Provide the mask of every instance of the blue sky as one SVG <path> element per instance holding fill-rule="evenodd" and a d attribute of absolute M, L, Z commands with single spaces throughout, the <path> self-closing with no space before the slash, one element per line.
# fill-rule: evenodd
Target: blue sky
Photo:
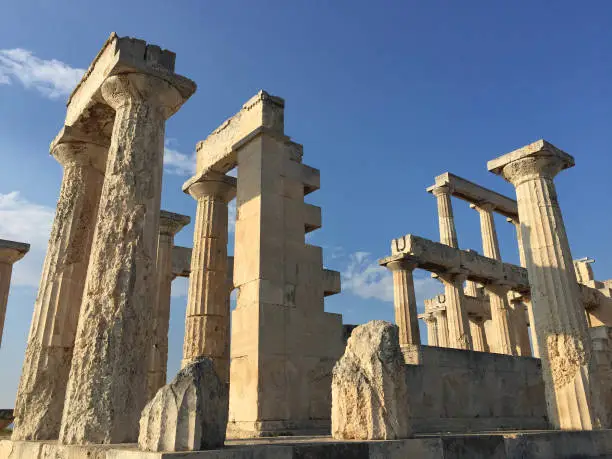
<path fill-rule="evenodd" d="M 0 237 L 32 243 L 32 252 L 15 266 L 0 357 L 0 408 L 13 406 L 43 257 L 61 179 L 61 168 L 48 154 L 48 146 L 63 124 L 66 98 L 81 70 L 87 67 L 111 31 L 147 40 L 178 53 L 176 71 L 198 82 L 198 91 L 167 124 L 167 162 L 164 176 L 163 209 L 195 216 L 195 202 L 179 189 L 192 170 L 194 146 L 261 88 L 286 99 L 286 133 L 304 145 L 304 163 L 321 169 L 321 189 L 307 200 L 323 207 L 323 226 L 309 240 L 325 248 L 326 266 L 343 272 L 344 292 L 326 301 L 327 310 L 343 313 L 345 323 L 361 323 L 375 318 L 393 320 L 389 274 L 376 268 L 375 260 L 388 254 L 390 239 L 408 233 L 438 239 L 435 200 L 424 191 L 436 175 L 449 171 L 513 197 L 512 186 L 486 171 L 486 161 L 543 137 L 576 157 L 576 167 L 559 175 L 557 186 L 574 257 L 594 256 L 597 279 L 612 278 L 609 243 L 612 218 L 609 208 L 612 134 L 612 61 L 609 57 L 612 5 L 608 2 L 394 1 L 223 1 L 107 1 L 103 2 L 24 0 L 3 4 L 3 25 L 0 32 Z M 173 286 L 169 374 L 174 375 L 180 361 L 187 285 L 177 280 Z M 478 215 L 461 201 L 454 201 L 460 247 L 481 250 Z M 500 217 L 497 223 L 503 259 L 518 262 L 514 229 Z M 419 298 L 439 292 L 439 284 L 422 272 L 416 274 Z M 191 246 L 193 223 L 178 234 L 177 244 Z"/>

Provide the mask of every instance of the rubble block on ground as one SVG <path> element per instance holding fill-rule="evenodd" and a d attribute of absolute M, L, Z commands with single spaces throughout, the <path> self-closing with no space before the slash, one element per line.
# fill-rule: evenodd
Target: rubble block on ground
<path fill-rule="evenodd" d="M 188 365 L 179 372 L 172 382 L 162 387 L 144 409 L 140 422 L 139 446 L 142 450 L 155 451 L 192 451 L 214 449 L 223 445 L 227 426 L 228 402 L 228 386 L 217 376 L 211 358 L 201 358 Z"/>

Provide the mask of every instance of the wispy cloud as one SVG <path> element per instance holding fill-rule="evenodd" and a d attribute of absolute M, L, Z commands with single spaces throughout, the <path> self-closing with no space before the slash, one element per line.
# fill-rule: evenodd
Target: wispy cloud
<path fill-rule="evenodd" d="M 391 272 L 377 264 L 373 256 L 369 252 L 360 251 L 344 256 L 341 248 L 336 248 L 333 258 L 344 263 L 345 267 L 341 270 L 343 291 L 351 293 L 365 299 L 374 299 L 387 302 L 393 302 L 393 282 Z M 415 272 L 414 281 L 415 293 L 419 309 L 423 309 L 423 300 L 432 297 L 441 292 L 442 288 L 440 283 L 432 278 L 426 273 Z"/>
<path fill-rule="evenodd" d="M 36 57 L 31 51 L 19 48 L 0 50 L 0 84 L 11 84 L 18 80 L 25 88 L 38 90 L 42 95 L 51 99 L 56 99 L 70 94 L 84 73 L 85 69 L 74 68 L 67 64 L 56 59 L 46 60 Z"/>
<path fill-rule="evenodd" d="M 165 171 L 173 175 L 188 176 L 195 174 L 196 168 L 196 162 L 195 153 L 189 154 L 182 153 L 171 147 L 175 143 L 170 139 L 166 141 L 164 153 L 164 167 Z"/>
<path fill-rule="evenodd" d="M 30 252 L 20 261 L 15 264 L 12 280 L 12 284 L 33 287 L 38 287 L 39 280 L 55 210 L 53 208 L 33 203 L 21 196 L 20 192 L 15 191 L 5 194 L 0 194 L 0 238 L 31 244 Z"/>

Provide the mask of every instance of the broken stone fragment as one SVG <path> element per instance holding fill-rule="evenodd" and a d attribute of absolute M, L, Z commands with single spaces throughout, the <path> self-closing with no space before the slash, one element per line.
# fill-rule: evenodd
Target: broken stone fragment
<path fill-rule="evenodd" d="M 201 358 L 189 364 L 179 372 L 172 382 L 162 387 L 144 409 L 140 421 L 139 446 L 141 450 L 154 451 L 192 451 L 214 449 L 224 445 L 228 415 L 228 386 L 220 380 L 214 369 L 212 360 L 208 358 Z"/>
<path fill-rule="evenodd" d="M 333 369 L 332 394 L 332 436 L 337 439 L 384 440 L 400 439 L 410 437 L 412 431 L 409 421 L 410 417 L 405 365 L 399 344 L 398 327 L 383 321 L 372 321 L 355 329 L 348 341 L 346 351 Z"/>

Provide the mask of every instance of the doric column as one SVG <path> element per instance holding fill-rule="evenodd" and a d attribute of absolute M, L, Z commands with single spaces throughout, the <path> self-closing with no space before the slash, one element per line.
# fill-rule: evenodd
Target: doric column
<path fill-rule="evenodd" d="M 463 284 L 467 278 L 466 273 L 439 273 L 439 278 L 443 281 L 445 289 L 445 299 L 448 334 L 448 347 L 467 350 L 471 350 L 472 346 L 467 309 L 465 303 Z"/>
<path fill-rule="evenodd" d="M 29 335 L 28 344 L 16 401 L 14 440 L 49 440 L 58 438 L 81 304 L 87 274 L 91 248 L 106 165 L 108 145 L 82 141 L 73 141 L 75 133 L 66 126 L 58 138 L 68 137 L 72 140 L 52 145 L 51 154 L 63 165 L 63 176 L 60 193 L 42 272 Z"/>
<path fill-rule="evenodd" d="M 392 271 L 393 275 L 394 297 L 395 321 L 399 328 L 399 339 L 400 345 L 413 344 L 421 344 L 418 323 L 417 305 L 416 302 L 413 277 L 413 271 L 417 266 L 417 262 L 408 258 L 402 259 L 388 263 L 386 267 Z"/>
<path fill-rule="evenodd" d="M 153 312 L 157 297 L 156 270 L 165 121 L 185 100 L 176 88 L 163 79 L 140 73 L 129 73 L 108 77 L 101 86 L 101 96 L 116 111 L 105 177 L 101 194 L 100 209 L 93 240 L 88 274 L 79 319 L 60 433 L 60 442 L 66 444 L 103 443 L 128 443 L 137 441 L 139 419 L 147 397 L 148 356 L 152 338 Z"/>
<path fill-rule="evenodd" d="M 426 313 L 423 315 L 423 319 L 426 324 L 427 328 L 427 337 L 429 346 L 439 346 L 438 339 L 437 326 L 437 322 L 435 316 L 431 313 Z"/>
<path fill-rule="evenodd" d="M 469 319 L 471 337 L 472 337 L 473 350 L 483 352 L 489 352 L 489 348 L 487 344 L 484 327 L 484 321 L 482 317 L 478 316 L 470 316 Z"/>
<path fill-rule="evenodd" d="M 561 170 L 574 166 L 574 158 L 542 140 L 489 162 L 488 167 L 491 172 L 501 175 L 515 186 L 533 306 L 535 330 L 542 364 L 549 418 L 554 428 L 571 429 L 593 429 L 605 422 L 607 412 L 605 399 L 600 399 L 594 369 L 591 341 L 576 279 L 569 245 L 553 179 Z"/>
<path fill-rule="evenodd" d="M 512 319 L 514 343 L 516 350 L 516 355 L 523 356 L 532 356 L 529 335 L 527 313 L 526 305 L 524 304 L 520 295 L 510 292 L 509 298 L 510 308 L 510 315 Z"/>
<path fill-rule="evenodd" d="M 531 338 L 531 344 L 533 348 L 533 356 L 539 358 L 539 350 L 535 331 L 532 306 L 530 297 L 523 295 L 522 300 L 527 310 L 529 321 L 529 327 L 528 327 Z M 507 222 L 513 224 L 516 232 L 518 249 L 520 264 L 523 267 L 527 267 L 526 261 L 520 222 L 519 222 L 518 218 L 507 218 Z"/>
<path fill-rule="evenodd" d="M 455 226 L 451 198 L 451 191 L 449 185 L 444 185 L 442 186 L 437 186 L 431 190 L 437 200 L 440 234 L 440 242 L 453 247 L 458 248 L 458 241 Z"/>
<path fill-rule="evenodd" d="M 501 260 L 499 245 L 493 214 L 493 206 L 488 203 L 482 203 L 477 205 L 472 204 L 470 207 L 478 211 L 480 218 L 480 223 L 482 240 L 483 252 L 484 256 L 497 260 Z"/>
<path fill-rule="evenodd" d="M 29 244 L 0 239 L 0 345 L 1 345 L 7 305 L 11 280 L 13 264 L 24 256 L 29 250 Z"/>
<path fill-rule="evenodd" d="M 153 321 L 153 337 L 149 360 L 148 389 L 148 400 L 152 399 L 159 389 L 166 384 L 166 378 L 168 351 L 168 334 L 170 314 L 171 292 L 171 286 L 174 276 L 172 270 L 172 252 L 174 244 L 174 236 L 186 225 L 191 221 L 188 216 L 161 210 L 160 215 L 159 234 L 156 265 L 158 293 Z"/>
<path fill-rule="evenodd" d="M 442 347 L 449 347 L 448 328 L 448 324 L 446 312 L 445 310 L 437 310 L 433 312 L 436 321 L 437 341 L 437 346 Z"/>
<path fill-rule="evenodd" d="M 210 173 L 202 177 L 196 176 L 185 183 L 182 189 L 198 201 L 195 225 L 183 351 L 183 366 L 200 356 L 207 356 L 212 358 L 219 376 L 223 381 L 229 381 L 229 321 L 230 307 L 229 302 L 230 290 L 227 284 L 227 272 L 228 258 L 227 253 L 228 231 L 228 204 L 236 195 L 236 178 L 216 173 Z"/>
<path fill-rule="evenodd" d="M 496 335 L 491 351 L 495 353 L 511 355 L 517 355 L 514 337 L 514 329 L 508 299 L 509 286 L 497 284 L 488 284 L 484 286 L 488 294 L 489 298 L 493 329 Z"/>

